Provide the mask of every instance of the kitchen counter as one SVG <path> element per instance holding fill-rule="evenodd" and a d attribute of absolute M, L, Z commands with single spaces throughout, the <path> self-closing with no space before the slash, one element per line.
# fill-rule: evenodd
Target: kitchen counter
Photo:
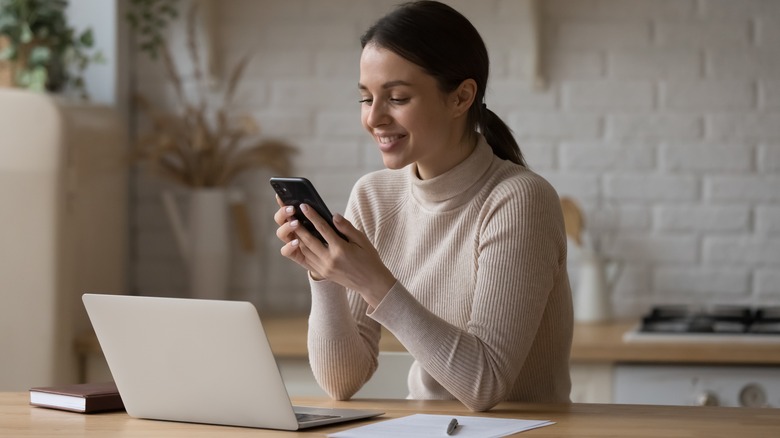
<path fill-rule="evenodd" d="M 660 404 L 691 404 L 702 394 L 714 389 L 710 387 L 716 382 L 721 389 L 727 379 L 732 384 L 728 393 L 720 394 L 723 404 L 736 405 L 739 390 L 748 383 L 759 380 L 766 389 L 772 387 L 773 377 L 756 380 L 755 373 L 775 371 L 780 363 L 780 347 L 777 343 L 675 342 L 625 342 L 622 335 L 636 326 L 634 321 L 601 324 L 575 324 L 570 366 L 572 385 L 571 400 L 577 402 L 600 403 L 627 403 L 614 395 L 624 392 L 615 375 L 629 371 L 634 372 L 636 367 L 657 371 L 676 366 L 674 374 L 678 377 L 685 371 L 685 381 L 679 385 L 690 392 L 665 401 Z M 324 395 L 315 380 L 308 363 L 307 344 L 307 318 L 303 316 L 277 317 L 263 317 L 263 324 L 289 391 L 296 396 Z M 388 374 L 374 377 L 361 392 L 360 397 L 376 397 L 390 394 L 399 399 L 405 395 L 396 393 L 399 384 L 390 382 L 404 382 L 411 358 L 395 355 L 385 355 L 380 360 L 390 360 L 393 366 L 383 368 Z M 94 334 L 90 333 L 80 338 L 76 345 L 83 362 L 82 381 L 100 381 L 110 377 Z M 405 347 L 391 334 L 384 329 L 379 347 L 382 352 L 406 352 Z M 773 407 L 780 404 L 773 388 L 770 393 Z M 714 378 L 713 369 L 720 373 Z M 633 403 L 647 403 L 647 401 L 633 401 Z"/>
<path fill-rule="evenodd" d="M 621 322 L 598 324 L 575 324 L 571 358 L 572 362 L 585 363 L 605 363 L 628 362 L 655 363 L 683 363 L 780 365 L 780 344 L 773 343 L 719 342 L 623 342 L 623 334 L 638 324 L 634 321 Z M 277 356 L 289 358 L 307 358 L 306 339 L 307 321 L 305 317 L 291 317 L 289 318 L 264 318 L 263 323 L 273 350 Z M 406 351 L 397 339 L 384 329 L 380 345 L 380 351 Z"/>
<path fill-rule="evenodd" d="M 616 322 L 599 324 L 575 324 L 573 343 L 571 353 L 571 361 L 577 363 L 615 363 L 620 362 L 693 364 L 697 363 L 755 365 L 780 365 L 780 345 L 775 343 L 723 342 L 623 342 L 623 334 L 633 328 L 637 322 Z M 306 343 L 307 329 L 307 318 L 302 316 L 294 317 L 264 317 L 263 324 L 276 357 L 287 359 L 304 359 L 308 356 Z M 390 333 L 383 329 L 380 345 L 380 351 L 401 352 L 406 351 L 402 344 Z M 93 333 L 80 337 L 77 343 L 77 350 L 82 353 L 100 353 L 100 348 Z"/>
<path fill-rule="evenodd" d="M 632 362 L 655 363 L 683 363 L 780 365 L 780 342 L 718 341 L 674 341 L 674 335 L 670 335 L 670 341 L 643 341 L 625 342 L 622 335 L 636 327 L 637 321 L 602 324 L 576 324 L 571 355 L 572 361 L 583 362 Z"/>

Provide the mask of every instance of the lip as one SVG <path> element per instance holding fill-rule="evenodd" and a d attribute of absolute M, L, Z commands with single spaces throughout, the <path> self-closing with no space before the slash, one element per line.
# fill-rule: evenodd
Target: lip
<path fill-rule="evenodd" d="M 407 138 L 407 134 L 396 134 L 378 133 L 374 133 L 374 137 L 377 144 L 379 148 L 382 152 L 388 152 L 394 149 L 396 146 Z"/>

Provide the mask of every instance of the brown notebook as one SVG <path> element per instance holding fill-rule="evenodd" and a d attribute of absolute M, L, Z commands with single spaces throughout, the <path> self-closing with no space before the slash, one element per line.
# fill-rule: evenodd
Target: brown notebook
<path fill-rule="evenodd" d="M 35 387 L 30 389 L 30 404 L 36 406 L 85 413 L 90 413 L 114 410 L 123 410 L 124 406 L 117 388 L 114 382 L 106 382 L 104 383 L 96 383 L 78 384 L 44 387 Z"/>

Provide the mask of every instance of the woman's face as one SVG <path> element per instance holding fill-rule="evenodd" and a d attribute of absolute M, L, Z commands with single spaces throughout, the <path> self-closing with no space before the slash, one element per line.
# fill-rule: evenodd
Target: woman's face
<path fill-rule="evenodd" d="M 391 51 L 369 43 L 363 50 L 360 61 L 361 120 L 363 125 L 376 141 L 386 167 L 392 169 L 399 169 L 416 162 L 420 178 L 427 179 L 438 175 L 455 166 L 471 152 L 471 148 L 461 144 L 465 122 L 465 114 L 457 104 L 457 91 L 450 94 L 444 93 L 439 89 L 436 79 L 414 64 Z"/>

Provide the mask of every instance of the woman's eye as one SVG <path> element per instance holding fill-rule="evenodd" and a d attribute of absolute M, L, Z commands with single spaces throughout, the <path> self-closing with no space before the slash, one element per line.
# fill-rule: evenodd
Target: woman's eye
<path fill-rule="evenodd" d="M 408 103 L 407 102 L 411 99 L 407 98 L 388 98 L 387 101 L 392 104 L 397 105 Z M 372 105 L 374 98 L 365 97 L 361 98 L 358 102 L 361 104 L 368 105 Z"/>

